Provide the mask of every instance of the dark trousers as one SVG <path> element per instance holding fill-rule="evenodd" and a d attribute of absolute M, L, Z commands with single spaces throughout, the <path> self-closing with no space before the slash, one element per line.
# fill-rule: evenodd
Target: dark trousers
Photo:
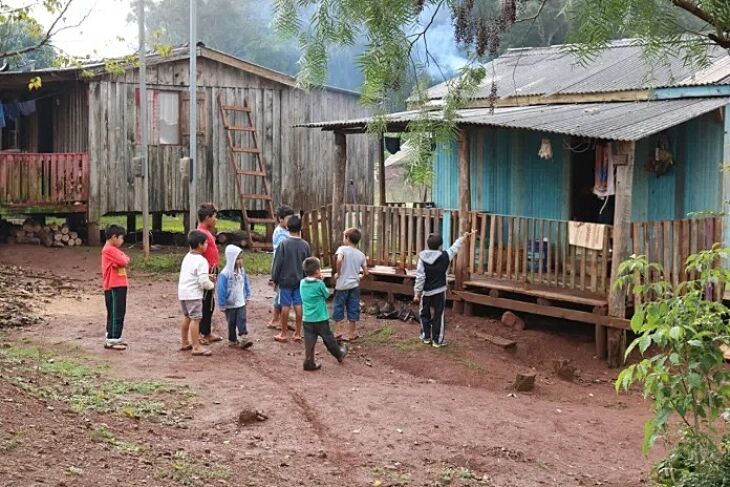
<path fill-rule="evenodd" d="M 327 349 L 333 356 L 339 360 L 342 355 L 342 350 L 338 344 L 330 328 L 329 321 L 323 321 L 319 322 L 303 322 L 303 329 L 305 349 L 305 364 L 314 364 L 315 352 L 314 352 L 318 337 L 321 337 Z"/>
<path fill-rule="evenodd" d="M 118 287 L 105 291 L 105 301 L 107 313 L 106 340 L 121 340 L 126 310 L 127 287 Z"/>
<path fill-rule="evenodd" d="M 430 296 L 422 296 L 420 310 L 419 312 L 421 325 L 421 338 L 432 341 L 438 344 L 443 343 L 444 339 L 445 326 L 444 321 L 444 315 L 446 299 L 446 293 L 444 292 Z"/>
<path fill-rule="evenodd" d="M 237 336 L 248 335 L 247 328 L 246 307 L 244 306 L 238 308 L 229 308 L 224 311 L 228 326 L 228 340 L 231 342 L 237 342 Z"/>
<path fill-rule="evenodd" d="M 202 318 L 200 322 L 200 335 L 205 336 L 209 336 L 211 333 L 211 328 L 213 312 L 215 308 L 214 294 L 214 290 L 204 290 L 203 305 L 203 309 Z"/>

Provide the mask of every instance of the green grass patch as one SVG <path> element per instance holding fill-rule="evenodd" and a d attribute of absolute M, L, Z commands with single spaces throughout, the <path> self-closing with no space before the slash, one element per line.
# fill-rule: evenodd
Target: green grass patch
<path fill-rule="evenodd" d="M 394 326 L 387 322 L 380 327 L 380 328 L 369 333 L 365 335 L 362 340 L 366 343 L 373 344 L 382 345 L 391 344 L 393 340 L 393 335 L 397 332 Z"/>
<path fill-rule="evenodd" d="M 395 346 L 399 350 L 405 352 L 414 350 L 420 348 L 424 347 L 420 338 L 416 337 L 412 337 L 410 338 L 398 341 Z"/>
<path fill-rule="evenodd" d="M 169 248 L 157 251 L 153 251 L 147 259 L 145 259 L 142 250 L 137 248 L 125 249 L 132 259 L 130 267 L 131 272 L 162 274 L 178 274 L 180 269 L 181 263 L 187 252 L 185 249 L 178 248 L 174 249 Z M 244 267 L 249 275 L 265 275 L 270 273 L 273 261 L 273 254 L 262 252 L 244 252 Z M 225 258 L 223 249 L 221 249 L 221 269 L 225 264 Z M 135 277 L 132 273 L 131 278 Z"/>
<path fill-rule="evenodd" d="M 129 442 L 121 440 L 115 436 L 113 432 L 104 425 L 97 426 L 92 432 L 91 436 L 94 441 L 107 444 L 120 451 L 130 454 L 139 454 L 147 452 L 149 450 L 149 446 L 141 443 Z"/>
<path fill-rule="evenodd" d="M 189 458 L 184 451 L 177 451 L 174 456 L 171 463 L 167 469 L 158 471 L 155 477 L 159 480 L 169 480 L 186 487 L 200 487 L 214 483 L 218 480 L 226 480 L 230 478 L 232 474 L 230 468 L 223 466 L 210 467 Z"/>
<path fill-rule="evenodd" d="M 184 233 L 184 220 L 185 216 L 182 213 L 174 216 L 167 215 L 163 215 L 162 224 L 162 231 L 177 233 Z M 127 219 L 126 215 L 117 215 L 113 216 L 103 216 L 100 220 L 100 227 L 104 229 L 107 225 L 116 224 L 127 228 Z M 240 222 L 234 220 L 219 218 L 217 222 L 217 231 L 222 232 L 232 232 L 240 229 Z M 143 228 L 142 219 L 142 215 L 136 215 L 136 227 L 139 231 Z M 150 218 L 150 226 L 151 224 L 151 216 Z"/>
<path fill-rule="evenodd" d="M 61 350 L 46 349 L 33 345 L 11 345 L 0 348 L 0 368 L 7 369 L 11 382 L 34 396 L 67 403 L 72 411 L 79 413 L 92 411 L 154 421 L 176 426 L 183 425 L 185 418 L 183 414 L 194 402 L 196 395 L 188 386 L 177 386 L 161 381 L 121 380 L 110 377 L 107 368 L 93 364 L 88 359 L 75 355 L 66 357 Z"/>

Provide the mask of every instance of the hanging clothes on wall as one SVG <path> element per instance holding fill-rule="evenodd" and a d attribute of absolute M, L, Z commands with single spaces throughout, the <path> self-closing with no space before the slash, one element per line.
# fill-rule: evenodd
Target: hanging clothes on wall
<path fill-rule="evenodd" d="M 36 111 L 36 104 L 35 100 L 31 100 L 27 101 L 18 103 L 18 108 L 21 115 L 26 116 L 30 115 Z"/>
<path fill-rule="evenodd" d="M 612 144 L 609 142 L 605 144 L 597 144 L 595 151 L 595 169 L 593 193 L 600 198 L 605 198 L 615 194 L 615 188 L 614 179 L 615 175 L 612 152 Z"/>
<path fill-rule="evenodd" d="M 9 119 L 13 121 L 17 120 L 20 116 L 20 109 L 18 103 L 8 103 L 4 104 L 4 108 L 6 119 Z"/>
<path fill-rule="evenodd" d="M 4 105 L 2 104 L 0 104 L 0 129 L 6 127 L 5 116 Z"/>

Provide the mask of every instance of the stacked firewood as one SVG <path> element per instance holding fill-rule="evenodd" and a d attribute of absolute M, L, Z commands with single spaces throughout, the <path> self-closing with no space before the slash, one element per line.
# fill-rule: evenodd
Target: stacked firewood
<path fill-rule="evenodd" d="M 77 233 L 73 231 L 66 225 L 53 224 L 49 225 L 43 225 L 30 218 L 25 220 L 22 226 L 13 226 L 10 231 L 10 241 L 14 243 L 43 245 L 47 247 L 56 247 L 79 246 L 84 243 Z"/>

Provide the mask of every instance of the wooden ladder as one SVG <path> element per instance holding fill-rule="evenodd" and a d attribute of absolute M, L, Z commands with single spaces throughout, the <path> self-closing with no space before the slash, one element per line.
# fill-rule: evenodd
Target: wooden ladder
<path fill-rule="evenodd" d="M 226 132 L 229 152 L 229 158 L 241 204 L 243 225 L 247 230 L 247 240 L 249 249 L 257 249 L 272 250 L 272 241 L 262 242 L 254 242 L 252 224 L 265 224 L 267 229 L 267 237 L 271 235 L 277 222 L 274 215 L 273 200 L 262 157 L 261 150 L 258 146 L 256 131 L 251 114 L 252 110 L 245 98 L 242 106 L 226 104 L 220 93 L 218 99 L 221 115 Z M 266 217 L 253 217 L 248 215 L 248 202 L 265 201 L 265 207 Z M 261 177 L 265 193 L 245 193 L 245 181 Z M 235 139 L 234 135 L 237 131 L 250 133 L 252 146 L 248 147 L 240 147 L 235 145 Z M 245 113 L 246 123 L 236 124 L 236 113 Z M 254 156 L 255 164 L 251 164 L 252 159 L 250 155 Z M 229 112 L 233 112 L 233 118 L 229 117 Z"/>

